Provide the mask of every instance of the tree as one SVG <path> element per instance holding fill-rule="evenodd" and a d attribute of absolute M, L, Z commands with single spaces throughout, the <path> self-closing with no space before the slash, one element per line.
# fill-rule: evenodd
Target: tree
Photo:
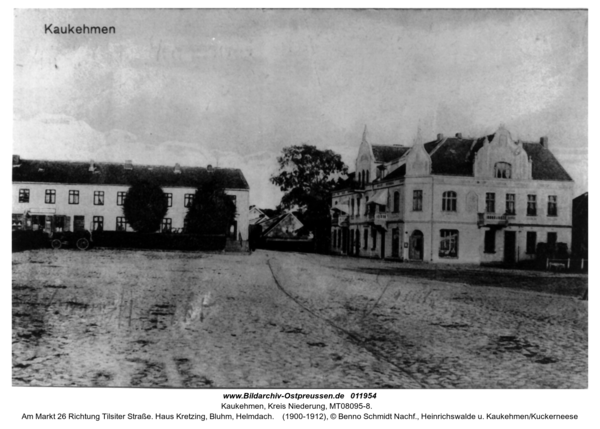
<path fill-rule="evenodd" d="M 279 173 L 270 178 L 271 182 L 279 187 L 284 193 L 281 202 L 284 207 L 289 208 L 296 206 L 307 208 L 305 220 L 306 226 L 315 234 L 316 248 L 320 251 L 327 251 L 330 234 L 330 209 L 331 193 L 338 184 L 341 178 L 347 174 L 347 167 L 341 159 L 340 155 L 330 150 L 320 150 L 313 146 L 304 144 L 284 148 L 282 155 L 277 158 L 279 166 Z"/>
<path fill-rule="evenodd" d="M 160 229 L 161 222 L 168 210 L 167 201 L 161 187 L 154 183 L 146 180 L 141 180 L 134 183 L 129 189 L 123 205 L 123 214 L 130 225 L 136 232 L 155 232 Z"/>
<path fill-rule="evenodd" d="M 216 173 L 212 173 L 212 175 L 198 186 L 191 204 L 186 215 L 187 232 L 193 233 L 210 235 L 215 234 L 226 234 L 236 217 L 236 206 L 231 196 L 226 194 L 224 185 L 220 177 Z"/>

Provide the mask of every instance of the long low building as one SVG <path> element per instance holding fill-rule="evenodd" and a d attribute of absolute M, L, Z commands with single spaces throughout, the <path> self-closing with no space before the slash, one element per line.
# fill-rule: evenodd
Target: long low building
<path fill-rule="evenodd" d="M 418 142 L 411 147 L 396 145 L 374 145 L 369 142 L 365 131 L 356 160 L 356 169 L 344 186 L 332 194 L 333 222 L 331 248 L 332 253 L 391 259 L 438 262 L 511 263 L 534 258 L 540 242 L 553 249 L 561 242 L 571 249 L 572 214 L 571 210 L 574 182 L 550 151 L 547 138 L 543 137 L 539 142 L 514 141 L 507 129 L 501 127 L 496 133 L 478 138 L 463 138 L 461 134 L 449 138 L 439 135 L 437 139 L 428 143 Z"/>
<path fill-rule="evenodd" d="M 18 155 L 13 155 L 13 229 L 42 229 L 48 232 L 85 230 L 132 231 L 123 214 L 122 206 L 131 183 L 135 180 L 148 179 L 160 185 L 167 199 L 168 211 L 162 222 L 161 230 L 180 231 L 185 229 L 185 217 L 198 185 L 213 175 L 218 176 L 237 207 L 236 221 L 230 226 L 229 237 L 246 241 L 248 237 L 249 186 L 241 170 L 225 168 L 201 167 L 136 165 L 129 161 L 121 163 L 70 162 L 64 161 L 30 160 L 21 159 Z"/>

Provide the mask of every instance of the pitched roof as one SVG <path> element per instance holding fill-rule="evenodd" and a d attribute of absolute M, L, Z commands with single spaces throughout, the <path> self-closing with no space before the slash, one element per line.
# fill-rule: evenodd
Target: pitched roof
<path fill-rule="evenodd" d="M 398 146 L 372 145 L 372 148 L 376 163 L 377 162 L 388 162 L 401 157 L 405 153 L 410 149 L 410 147 Z"/>
<path fill-rule="evenodd" d="M 442 143 L 436 140 L 424 144 L 425 150 L 430 154 L 432 162 L 432 174 L 452 176 L 473 176 L 473 163 L 475 155 L 483 145 L 485 137 L 474 139 L 446 138 Z M 523 143 L 523 148 L 532 161 L 532 180 L 567 181 L 573 180 L 551 152 L 539 143 Z M 383 181 L 394 180 L 405 176 L 407 168 L 403 165 L 385 177 Z M 486 136 L 490 142 L 494 135 Z"/>
<path fill-rule="evenodd" d="M 181 167 L 181 174 L 174 173 L 174 166 L 134 165 L 132 170 L 126 170 L 122 163 L 94 163 L 97 172 L 89 172 L 90 162 L 85 162 L 31 160 L 20 160 L 20 166 L 13 166 L 13 182 L 29 182 L 79 184 L 130 185 L 134 179 L 145 179 L 155 181 L 163 187 L 186 187 L 195 188 L 198 184 L 203 182 L 212 174 L 222 180 L 225 188 L 250 189 L 241 169 L 214 168 L 212 173 L 202 167 Z"/>
<path fill-rule="evenodd" d="M 566 181 L 572 181 L 572 179 L 555 157 L 548 149 L 543 148 L 540 143 L 523 143 L 523 147 L 532 160 L 532 179 L 537 180 Z"/>

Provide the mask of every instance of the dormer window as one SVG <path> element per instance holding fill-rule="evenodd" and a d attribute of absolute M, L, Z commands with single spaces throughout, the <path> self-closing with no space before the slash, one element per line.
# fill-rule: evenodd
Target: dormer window
<path fill-rule="evenodd" d="M 512 167 L 510 163 L 502 162 L 497 162 L 495 165 L 494 170 L 495 168 L 494 177 L 496 178 L 511 179 L 512 175 Z"/>

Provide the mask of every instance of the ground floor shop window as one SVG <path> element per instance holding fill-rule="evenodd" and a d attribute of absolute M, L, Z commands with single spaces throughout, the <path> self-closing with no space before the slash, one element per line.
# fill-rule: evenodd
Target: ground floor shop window
<path fill-rule="evenodd" d="M 440 232 L 440 245 L 439 256 L 443 258 L 454 258 L 458 257 L 458 237 L 459 233 L 458 230 L 454 230 L 442 229 Z"/>
<path fill-rule="evenodd" d="M 93 230 L 96 231 L 103 231 L 103 216 L 94 216 L 93 219 Z"/>
<path fill-rule="evenodd" d="M 367 249 L 368 245 L 368 229 L 365 229 L 363 235 L 363 241 L 364 249 Z"/>
<path fill-rule="evenodd" d="M 117 217 L 116 220 L 116 230 L 119 231 L 126 231 L 127 227 L 127 222 L 125 217 Z"/>

